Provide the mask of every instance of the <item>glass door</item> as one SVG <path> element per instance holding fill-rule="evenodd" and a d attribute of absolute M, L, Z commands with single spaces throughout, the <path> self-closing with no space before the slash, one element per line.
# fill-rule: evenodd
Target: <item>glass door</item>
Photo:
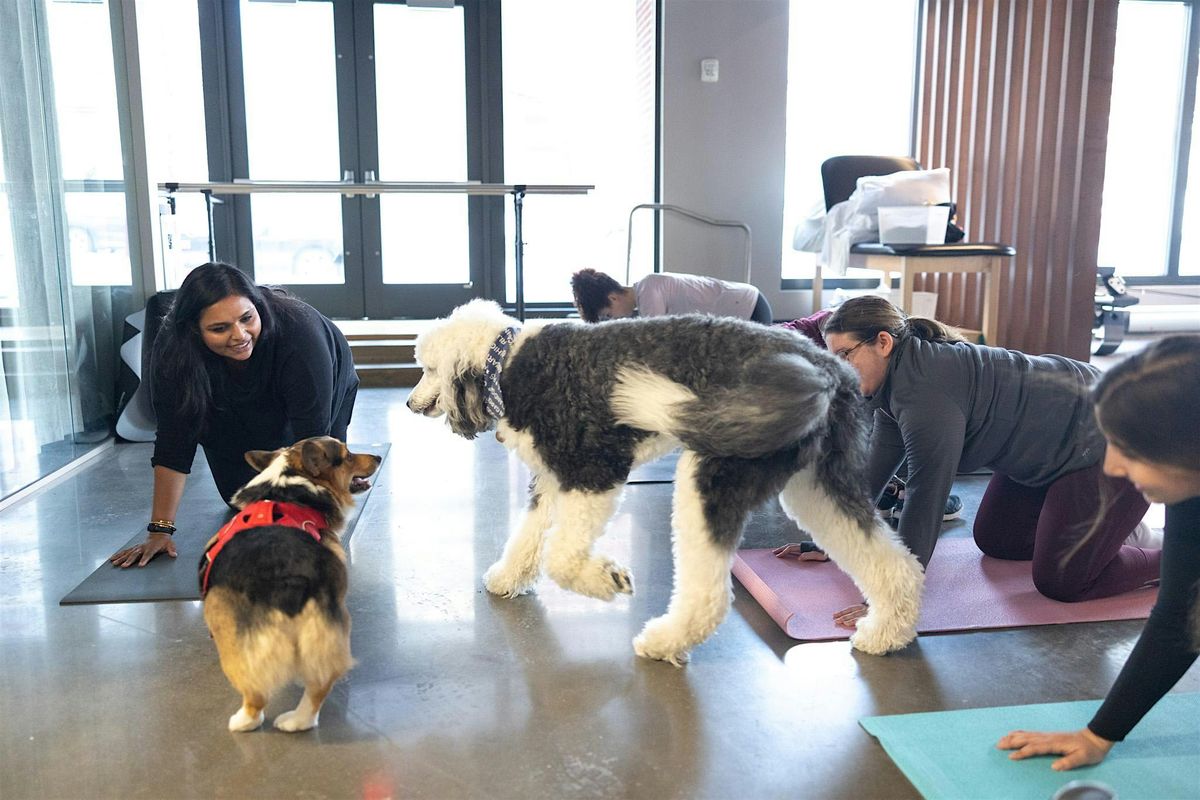
<path fill-rule="evenodd" d="M 237 0 L 237 13 L 226 42 L 241 73 L 240 85 L 245 123 L 245 169 L 240 169 L 235 151 L 231 172 L 257 181 L 454 182 L 482 179 L 479 126 L 480 90 L 468 91 L 468 71 L 478 72 L 476 51 L 466 45 L 477 38 L 478 3 L 434 8 L 384 0 L 302 0 L 285 4 L 274 0 Z M 236 201 L 240 267 L 251 267 L 258 282 L 286 285 L 332 317 L 434 317 L 482 292 L 481 234 L 472 237 L 473 221 L 500 199 L 451 194 L 346 195 L 298 193 L 253 193 Z"/>
<path fill-rule="evenodd" d="M 461 4 L 450 8 L 430 8 L 376 0 L 360 7 L 358 40 L 367 49 L 367 58 L 360 57 L 360 129 L 363 133 L 363 162 L 371 176 L 383 181 L 461 182 L 480 178 L 479 160 L 469 156 L 479 150 L 478 91 L 470 98 L 467 91 L 468 64 L 474 59 L 465 42 L 476 40 L 477 17 Z M 479 247 L 472 247 L 471 224 L 482 212 L 485 203 L 499 200 L 459 194 L 387 194 L 365 199 L 363 225 L 367 245 L 366 310 L 370 317 L 437 316 L 481 293 Z"/>
<path fill-rule="evenodd" d="M 240 0 L 238 14 L 240 44 L 245 116 L 246 176 L 255 181 L 333 181 L 357 178 L 353 120 L 353 53 L 352 19 L 343 6 L 324 0 L 289 3 Z M 286 285 L 331 316 L 363 317 L 363 258 L 358 198 L 326 193 L 250 194 L 248 207 L 253 273 L 259 283 Z M 245 230 L 245 204 L 238 228 Z"/>

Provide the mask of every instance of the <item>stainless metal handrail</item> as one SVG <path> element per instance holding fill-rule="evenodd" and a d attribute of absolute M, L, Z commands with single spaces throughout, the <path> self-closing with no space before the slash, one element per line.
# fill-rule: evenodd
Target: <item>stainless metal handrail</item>
<path fill-rule="evenodd" d="M 752 283 L 751 276 L 752 236 L 750 225 L 737 221 L 715 219 L 683 207 L 671 204 L 653 203 L 645 203 L 634 206 L 630 213 L 627 234 L 627 262 L 625 282 L 626 286 L 630 285 L 631 271 L 632 239 L 633 214 L 640 209 L 653 209 L 673 212 L 704 223 L 715 226 L 741 228 L 745 233 L 745 283 Z"/>
<path fill-rule="evenodd" d="M 174 213 L 173 194 L 180 192 L 196 192 L 204 194 L 208 219 L 209 260 L 216 260 L 212 210 L 215 195 L 246 195 L 258 193 L 334 193 L 350 196 L 404 193 L 460 194 L 494 196 L 512 194 L 514 199 L 514 227 L 515 239 L 514 264 L 516 316 L 523 321 L 525 312 L 524 291 L 522 214 L 524 197 L 528 194 L 553 194 L 574 195 L 587 194 L 595 185 L 551 185 L 495 184 L 472 181 L 461 182 L 327 181 L 279 181 L 235 180 L 231 182 L 163 182 L 158 184 L 159 190 L 167 195 L 169 205 Z"/>
<path fill-rule="evenodd" d="M 452 193 L 496 196 L 521 192 L 525 194 L 585 194 L 596 187 L 592 185 L 532 185 L 483 183 L 474 181 L 458 182 L 412 182 L 378 181 L 357 182 L 341 181 L 282 181 L 237 180 L 230 182 L 165 182 L 158 185 L 159 190 L 167 193 L 182 192 L 209 192 L 219 195 L 237 195 L 261 193 L 335 193 L 347 195 L 359 195 L 395 193 Z"/>

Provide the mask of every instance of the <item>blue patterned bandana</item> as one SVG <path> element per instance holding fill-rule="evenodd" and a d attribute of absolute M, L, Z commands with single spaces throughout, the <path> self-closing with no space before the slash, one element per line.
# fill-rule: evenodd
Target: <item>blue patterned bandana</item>
<path fill-rule="evenodd" d="M 515 339 L 518 329 L 514 327 L 508 327 L 501 332 L 490 348 L 486 359 L 484 373 L 485 407 L 487 414 L 494 419 L 500 419 L 506 413 L 500 385 L 500 377 L 509 350 Z"/>

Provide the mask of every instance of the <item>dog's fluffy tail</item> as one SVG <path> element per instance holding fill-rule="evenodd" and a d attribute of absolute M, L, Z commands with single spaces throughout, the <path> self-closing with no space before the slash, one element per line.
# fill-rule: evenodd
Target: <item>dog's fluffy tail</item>
<path fill-rule="evenodd" d="M 638 367 L 622 368 L 610 402 L 618 422 L 644 430 L 673 436 L 694 452 L 719 457 L 759 458 L 796 442 L 815 429 L 826 418 L 834 385 L 831 377 L 800 355 L 783 353 L 764 358 L 747 369 L 744 379 L 730 386 L 709 386 L 699 393 L 654 371 Z"/>

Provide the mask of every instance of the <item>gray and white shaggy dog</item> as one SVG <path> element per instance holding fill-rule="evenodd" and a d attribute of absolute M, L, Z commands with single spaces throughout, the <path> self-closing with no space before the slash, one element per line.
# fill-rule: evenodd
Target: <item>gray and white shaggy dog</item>
<path fill-rule="evenodd" d="M 854 648 L 878 655 L 902 648 L 914 639 L 924 575 L 918 563 L 876 514 L 863 479 L 869 429 L 852 368 L 797 333 L 735 320 L 694 315 L 613 321 L 594 326 L 569 322 L 520 324 L 491 301 L 475 300 L 457 309 L 417 338 L 416 356 L 424 371 L 407 404 L 412 411 L 433 417 L 446 415 L 451 430 L 469 439 L 495 426 L 498 440 L 518 454 L 533 472 L 530 503 L 521 527 L 509 537 L 501 557 L 483 576 L 492 594 L 513 597 L 528 591 L 543 571 L 567 590 L 606 600 L 634 589 L 629 570 L 592 550 L 614 512 L 631 468 L 682 447 L 675 478 L 672 521 L 674 585 L 667 613 L 648 622 L 633 643 L 637 655 L 679 664 L 720 625 L 731 603 L 731 562 L 749 512 L 777 492 L 785 511 L 853 579 L 870 605 L 851 639 Z"/>

